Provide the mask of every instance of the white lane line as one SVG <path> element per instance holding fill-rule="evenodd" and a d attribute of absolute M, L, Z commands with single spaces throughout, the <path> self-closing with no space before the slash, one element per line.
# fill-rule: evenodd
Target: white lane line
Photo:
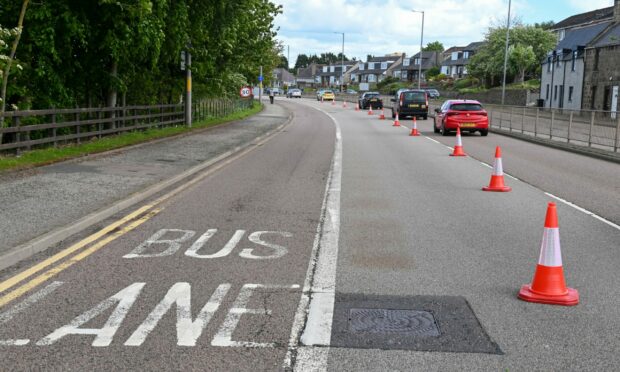
<path fill-rule="evenodd" d="M 492 169 L 493 167 L 490 165 L 484 162 L 480 161 L 479 163 L 484 166 Z"/>
<path fill-rule="evenodd" d="M 326 185 L 319 223 L 317 229 L 300 301 L 295 315 L 287 352 L 283 365 L 284 370 L 291 370 L 294 357 L 296 361 L 295 369 L 301 371 L 310 369 L 314 371 L 325 371 L 327 367 L 327 360 L 329 348 L 315 346 L 329 346 L 331 339 L 331 332 L 335 294 L 336 269 L 340 224 L 340 202 L 342 167 L 342 137 L 340 125 L 334 117 L 320 108 L 309 106 L 329 116 L 335 125 L 336 133 L 333 158 Z M 298 342 L 308 346 L 298 348 Z"/>
<path fill-rule="evenodd" d="M 61 286 L 64 283 L 59 281 L 55 281 L 30 296 L 7 311 L 0 314 L 0 324 L 8 323 L 13 317 L 31 306 L 47 296 Z"/>
<path fill-rule="evenodd" d="M 599 216 L 592 212 L 573 203 L 547 192 L 544 194 L 563 203 L 579 211 L 591 216 L 600 221 L 618 230 L 620 230 L 620 226 L 604 218 Z"/>
<path fill-rule="evenodd" d="M 441 144 L 440 142 L 427 136 L 425 136 L 425 138 L 435 143 L 440 144 Z"/>

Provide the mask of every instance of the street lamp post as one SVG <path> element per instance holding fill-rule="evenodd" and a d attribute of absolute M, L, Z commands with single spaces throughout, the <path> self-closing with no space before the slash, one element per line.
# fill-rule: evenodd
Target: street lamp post
<path fill-rule="evenodd" d="M 341 63 L 341 68 L 340 87 L 340 92 L 343 93 L 343 89 L 344 71 L 344 51 L 345 33 L 343 32 L 333 32 L 336 34 L 341 34 L 342 36 L 342 44 Z"/>
<path fill-rule="evenodd" d="M 511 4 L 511 0 L 509 0 L 508 9 L 507 28 L 506 33 L 505 48 L 504 65 L 503 70 L 503 74 L 502 93 L 501 104 L 504 105 L 505 99 L 506 80 L 507 66 L 508 53 L 509 45 L 509 38 L 510 22 Z"/>
<path fill-rule="evenodd" d="M 421 13 L 422 15 L 421 35 L 420 44 L 419 64 L 418 75 L 418 89 L 422 88 L 421 87 L 421 81 L 422 61 L 423 45 L 424 25 L 424 21 L 425 13 L 426 12 L 422 11 L 411 10 L 416 13 Z"/>

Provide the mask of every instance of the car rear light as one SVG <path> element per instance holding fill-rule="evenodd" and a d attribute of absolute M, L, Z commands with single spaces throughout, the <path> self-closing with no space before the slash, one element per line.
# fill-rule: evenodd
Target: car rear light
<path fill-rule="evenodd" d="M 481 112 L 479 113 L 478 114 L 478 115 L 486 117 L 488 116 L 488 113 L 486 112 Z"/>
<path fill-rule="evenodd" d="M 426 106 L 427 108 L 429 104 L 428 101 L 428 94 L 424 95 L 426 96 Z"/>
<path fill-rule="evenodd" d="M 400 97 L 400 106 L 402 107 L 404 103 L 403 98 L 403 94 L 401 94 Z"/>

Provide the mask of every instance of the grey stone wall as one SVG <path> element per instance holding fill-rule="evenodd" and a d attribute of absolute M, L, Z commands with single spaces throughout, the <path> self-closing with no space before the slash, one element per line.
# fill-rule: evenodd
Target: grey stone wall
<path fill-rule="evenodd" d="M 599 54 L 598 69 L 595 69 L 596 48 L 591 48 L 586 50 L 585 71 L 582 102 L 582 109 L 587 110 L 591 109 L 598 110 L 604 110 L 609 108 L 604 107 L 606 86 L 610 88 L 614 86 L 620 86 L 620 45 L 599 48 Z M 596 92 L 593 98 L 593 88 L 596 87 Z"/>
<path fill-rule="evenodd" d="M 501 89 L 491 89 L 485 92 L 460 94 L 461 93 L 450 91 L 440 91 L 441 95 L 445 98 L 454 99 L 469 99 L 476 100 L 482 103 L 491 104 L 501 104 L 501 98 L 502 94 Z M 507 89 L 505 96 L 505 105 L 524 106 L 533 103 L 538 98 L 537 93 L 533 94 L 526 90 Z"/>

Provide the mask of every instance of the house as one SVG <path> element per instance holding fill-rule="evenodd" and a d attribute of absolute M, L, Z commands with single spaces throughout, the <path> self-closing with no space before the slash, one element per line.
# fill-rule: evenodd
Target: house
<path fill-rule="evenodd" d="M 545 107 L 590 110 L 618 111 L 618 89 L 620 85 L 620 20 L 620 0 L 615 0 L 613 7 L 601 9 L 573 16 L 561 21 L 555 26 L 555 30 L 558 34 L 558 44 L 542 63 L 541 90 L 541 96 L 545 101 Z"/>
<path fill-rule="evenodd" d="M 328 65 L 322 66 L 321 70 L 318 75 L 320 78 L 320 85 L 324 87 L 338 86 L 341 84 L 341 80 L 343 80 L 342 84 L 346 84 L 346 78 L 345 76 L 349 70 L 358 64 L 354 61 L 345 61 L 343 62 L 335 62 Z"/>
<path fill-rule="evenodd" d="M 393 77 L 406 81 L 413 82 L 418 80 L 418 75 L 420 68 L 420 54 L 421 56 L 421 64 L 422 80 L 425 80 L 426 72 L 431 68 L 440 66 L 439 65 L 441 53 L 433 51 L 426 52 L 419 52 L 411 57 L 404 56 L 401 63 L 393 69 Z"/>
<path fill-rule="evenodd" d="M 585 68 L 581 109 L 594 110 L 612 111 L 611 118 L 616 120 L 616 113 L 618 110 L 618 99 L 620 83 L 620 10 L 619 1 L 616 1 L 616 10 L 614 22 L 585 48 Z"/>
<path fill-rule="evenodd" d="M 273 87 L 282 88 L 291 86 L 295 86 L 296 82 L 296 77 L 284 68 L 275 68 L 272 73 L 273 78 L 272 85 Z"/>
<path fill-rule="evenodd" d="M 484 42 L 473 42 L 464 47 L 452 47 L 444 52 L 444 59 L 441 64 L 441 73 L 453 78 L 461 78 L 467 76 L 467 67 L 472 57 L 484 44 Z"/>
<path fill-rule="evenodd" d="M 321 81 L 319 74 L 322 71 L 323 65 L 313 63 L 306 67 L 300 68 L 297 71 L 297 75 L 296 80 L 298 88 L 313 88 L 319 85 Z"/>
<path fill-rule="evenodd" d="M 370 59 L 366 62 L 360 62 L 350 73 L 352 82 L 361 83 L 376 83 L 381 81 L 387 77 L 392 76 L 394 68 L 402 63 L 402 61 L 404 54 L 396 53 L 382 57 L 375 57 Z"/>
<path fill-rule="evenodd" d="M 604 30 L 612 23 L 608 21 L 565 30 L 564 36 L 553 51 L 549 52 L 546 59 L 542 62 L 541 83 L 540 97 L 544 99 L 544 106 L 551 108 L 581 109 L 582 103 L 582 96 L 585 68 L 584 60 L 586 47 Z"/>

